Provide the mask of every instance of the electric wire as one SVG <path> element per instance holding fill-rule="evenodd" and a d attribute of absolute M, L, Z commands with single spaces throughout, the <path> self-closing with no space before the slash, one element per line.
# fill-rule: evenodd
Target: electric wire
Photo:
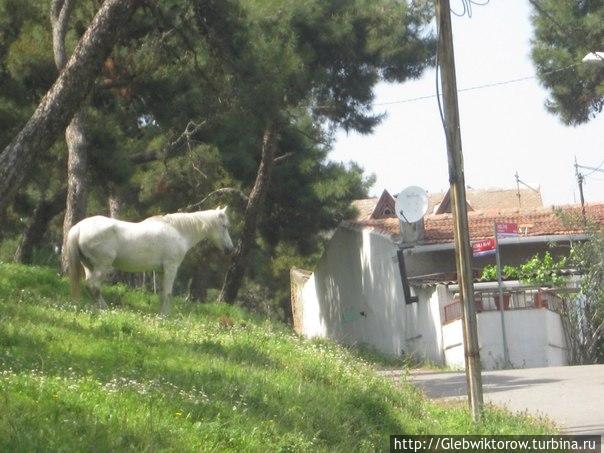
<path fill-rule="evenodd" d="M 472 5 L 479 6 L 486 6 L 490 0 L 486 0 L 483 2 L 478 2 L 474 0 L 462 0 L 463 12 L 461 13 L 456 12 L 453 8 L 450 8 L 451 13 L 458 17 L 462 17 L 466 15 L 470 18 L 472 18 Z"/>
<path fill-rule="evenodd" d="M 590 172 L 583 175 L 585 177 L 589 176 L 597 171 L 601 171 L 603 166 L 604 166 L 604 160 L 592 170 Z"/>
<path fill-rule="evenodd" d="M 452 8 L 450 8 L 451 13 L 458 17 L 462 17 L 465 16 L 467 11 L 466 6 L 466 2 L 462 0 L 463 11 L 462 13 L 458 13 Z"/>
<path fill-rule="evenodd" d="M 533 75 L 497 82 L 493 82 L 475 86 L 458 89 L 458 93 L 471 91 L 516 83 L 537 78 L 537 75 Z M 436 97 L 438 95 L 432 94 L 416 97 L 393 101 L 387 101 L 373 104 L 373 106 L 380 106 L 396 104 L 405 103 L 428 99 Z M 548 75 L 570 69 L 579 65 L 581 63 L 574 63 L 564 67 L 551 70 L 542 74 L 544 75 Z M 438 55 L 437 58 L 437 67 L 436 72 L 438 72 Z"/>
<path fill-rule="evenodd" d="M 440 89 L 439 66 L 440 62 L 439 61 L 440 37 L 440 29 L 437 25 L 437 45 L 435 63 L 435 88 L 438 107 L 439 112 L 442 125 L 445 135 L 447 145 L 449 145 L 449 135 L 447 126 L 443 111 L 440 95 Z M 429 96 L 434 98 L 434 95 Z"/>

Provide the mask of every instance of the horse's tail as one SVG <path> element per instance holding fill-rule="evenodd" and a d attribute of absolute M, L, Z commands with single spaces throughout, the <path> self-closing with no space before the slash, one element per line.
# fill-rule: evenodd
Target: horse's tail
<path fill-rule="evenodd" d="M 79 302 L 80 298 L 81 259 L 79 245 L 79 239 L 80 229 L 78 223 L 69 230 L 65 249 L 65 253 L 67 253 L 68 267 L 68 271 L 70 282 L 70 291 L 72 299 Z"/>

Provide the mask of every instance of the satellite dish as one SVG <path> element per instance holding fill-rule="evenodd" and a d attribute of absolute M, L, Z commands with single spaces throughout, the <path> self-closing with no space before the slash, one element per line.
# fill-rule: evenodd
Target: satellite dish
<path fill-rule="evenodd" d="M 422 219 L 426 213 L 428 208 L 428 198 L 425 190 L 417 186 L 409 186 L 399 193 L 396 199 L 395 206 L 395 210 L 398 217 L 401 221 L 408 223 L 415 223 Z"/>

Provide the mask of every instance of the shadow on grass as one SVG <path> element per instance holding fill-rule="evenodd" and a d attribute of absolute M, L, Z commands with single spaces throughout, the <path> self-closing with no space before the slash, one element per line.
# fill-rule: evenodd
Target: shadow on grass
<path fill-rule="evenodd" d="M 342 413 L 363 421 L 364 429 L 399 426 L 389 404 L 373 395 L 370 388 L 355 380 L 347 380 L 345 395 L 337 391 L 338 379 L 321 369 L 322 365 L 315 360 L 294 369 L 286 369 L 282 360 L 267 353 L 245 340 L 233 341 L 226 329 L 220 334 L 229 336 L 226 342 L 209 339 L 185 341 L 175 338 L 164 339 L 134 332 L 138 324 L 121 321 L 106 326 L 100 319 L 98 324 L 84 325 L 75 318 L 71 321 L 34 310 L 26 310 L 19 313 L 19 318 L 27 318 L 29 325 L 19 333 L 0 326 L 0 341 L 8 342 L 11 354 L 0 356 L 2 367 L 9 368 L 18 373 L 36 369 L 48 376 L 61 376 L 73 378 L 90 378 L 105 383 L 118 376 L 139 381 L 165 381 L 186 393 L 200 387 L 207 393 L 212 403 L 203 407 L 191 402 L 171 387 L 165 387 L 173 409 L 193 414 L 191 421 L 205 421 L 229 409 L 241 399 L 246 402 L 246 418 L 251 426 L 269 418 L 273 420 L 277 429 L 282 432 L 304 427 L 314 434 L 323 431 L 326 441 L 333 437 L 326 431 L 339 429 L 339 419 Z"/>
<path fill-rule="evenodd" d="M 181 450 L 187 446 L 179 436 L 174 436 L 164 427 L 144 425 L 133 426 L 129 423 L 124 423 L 122 419 L 99 411 L 99 406 L 94 407 L 81 400 L 75 400 L 68 395 L 61 397 L 50 394 L 46 391 L 32 393 L 23 393 L 17 401 L 7 402 L 8 406 L 3 410 L 15 415 L 4 435 L 0 439 L 0 444 L 4 451 L 40 451 L 40 446 L 44 445 L 44 450 L 67 451 L 111 451 L 128 449 L 136 451 L 155 451 L 159 449 Z"/>
<path fill-rule="evenodd" d="M 244 364 L 260 367 L 276 367 L 281 366 L 279 362 L 256 348 L 237 342 L 230 342 L 227 346 L 214 340 L 204 338 L 185 340 L 177 337 L 159 338 L 157 334 L 142 332 L 136 330 L 148 328 L 142 320 L 94 318 L 99 315 L 91 314 L 91 320 L 89 325 L 83 325 L 74 313 L 71 321 L 39 311 L 26 309 L 19 313 L 19 317 L 24 317 L 32 324 L 40 327 L 40 331 L 52 337 L 52 331 L 57 329 L 74 336 L 81 336 L 80 341 L 86 339 L 97 341 L 105 341 L 111 344 L 115 343 L 130 347 L 147 354 L 153 349 L 167 348 L 179 354 L 213 355 L 235 363 Z M 216 335 L 220 336 L 228 332 L 229 327 L 216 327 Z M 158 329 L 162 329 L 161 323 L 167 321 L 158 320 Z M 8 333 L 4 332 L 0 339 L 6 337 Z M 45 344 L 46 354 L 50 352 Z M 112 361 L 120 357 L 111 357 Z M 124 365 L 131 365 L 128 361 Z M 240 333 L 245 336 L 245 331 Z M 62 336 L 58 333 L 55 337 Z"/>

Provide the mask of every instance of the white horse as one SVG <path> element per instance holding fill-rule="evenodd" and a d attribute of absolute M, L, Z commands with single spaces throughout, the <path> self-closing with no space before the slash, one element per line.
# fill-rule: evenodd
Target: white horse
<path fill-rule="evenodd" d="M 230 254 L 235 250 L 228 230 L 229 224 L 225 208 L 189 213 L 177 213 L 151 217 L 138 223 L 126 222 L 102 216 L 96 216 L 84 219 L 70 229 L 66 245 L 66 251 L 68 258 L 72 297 L 79 301 L 80 291 L 81 264 L 84 268 L 87 287 L 102 309 L 107 307 L 101 294 L 100 289 L 103 279 L 112 268 L 129 272 L 159 271 L 163 274 L 161 315 L 166 315 L 169 310 L 169 301 L 177 271 L 187 251 L 203 239 L 209 239 L 226 254 Z"/>

